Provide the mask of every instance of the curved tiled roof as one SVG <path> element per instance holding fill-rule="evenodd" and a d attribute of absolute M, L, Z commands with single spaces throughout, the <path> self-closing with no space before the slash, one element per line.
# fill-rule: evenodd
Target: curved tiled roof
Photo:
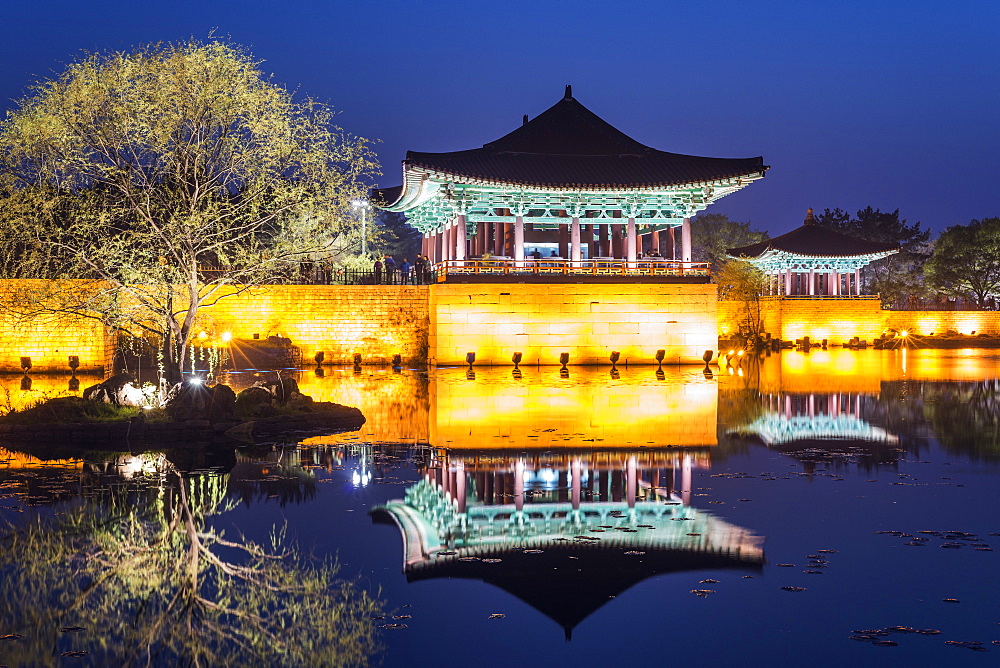
<path fill-rule="evenodd" d="M 404 168 L 414 167 L 451 176 L 492 183 L 555 188 L 588 188 L 611 189 L 659 187 L 714 181 L 755 174 L 760 176 L 767 169 L 761 157 L 731 159 L 693 156 L 660 151 L 644 145 L 622 133 L 575 100 L 568 85 L 565 97 L 541 114 L 510 133 L 480 148 L 445 153 L 407 152 Z M 380 191 L 382 198 L 391 202 L 388 192 Z"/>
<path fill-rule="evenodd" d="M 898 250 L 898 244 L 874 242 L 853 237 L 816 225 L 812 209 L 809 209 L 806 220 L 802 226 L 776 238 L 743 247 L 728 249 L 726 254 L 738 258 L 757 258 L 769 251 L 783 251 L 790 254 L 815 257 L 846 257 L 890 253 Z"/>

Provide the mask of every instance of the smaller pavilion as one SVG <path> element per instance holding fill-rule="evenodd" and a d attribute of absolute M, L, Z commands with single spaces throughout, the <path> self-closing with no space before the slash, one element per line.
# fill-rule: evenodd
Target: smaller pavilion
<path fill-rule="evenodd" d="M 900 250 L 896 245 L 869 241 L 850 236 L 822 227 L 816 223 L 813 210 L 809 208 L 803 225 L 792 231 L 770 240 L 747 246 L 726 250 L 730 258 L 747 260 L 770 277 L 769 295 L 848 296 L 861 294 L 860 270 L 872 262 L 896 253 Z"/>

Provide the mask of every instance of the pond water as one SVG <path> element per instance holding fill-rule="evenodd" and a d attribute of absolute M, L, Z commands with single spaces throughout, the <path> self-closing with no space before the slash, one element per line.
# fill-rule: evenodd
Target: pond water
<path fill-rule="evenodd" d="M 206 663 L 252 661 L 239 648 L 285 647 L 270 665 L 339 663 L 319 647 L 334 647 L 343 663 L 420 666 L 676 663 L 691 665 L 926 665 L 949 662 L 995 666 L 1000 651 L 1000 359 L 994 351 L 833 351 L 783 352 L 735 370 L 635 367 L 618 369 L 496 368 L 417 370 L 326 369 L 295 372 L 304 393 L 361 408 L 368 420 L 360 432 L 210 452 L 93 452 L 61 447 L 0 449 L 0 665 L 176 664 L 201 652 Z M 311 582 L 323 558 L 338 559 L 338 577 L 354 583 L 322 604 L 306 602 L 292 584 Z M 231 569 L 254 564 L 246 545 L 268 546 L 277 527 L 277 547 L 291 549 L 278 574 L 265 567 L 246 581 L 212 562 L 213 554 Z M 24 392 L 18 378 L 0 379 L 11 406 L 65 391 L 69 378 L 38 376 Z M 282 630 L 247 617 L 250 612 L 290 620 Z M 318 618 L 321 629 L 295 636 L 287 627 Z M 245 387 L 257 377 L 251 370 L 224 379 Z"/>

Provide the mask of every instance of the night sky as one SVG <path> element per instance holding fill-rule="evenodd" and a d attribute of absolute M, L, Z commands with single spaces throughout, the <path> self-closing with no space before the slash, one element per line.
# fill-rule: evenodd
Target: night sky
<path fill-rule="evenodd" d="M 380 140 L 381 187 L 400 184 L 400 162 L 406 150 L 447 151 L 479 147 L 519 126 L 523 113 L 535 116 L 559 100 L 567 83 L 580 102 L 635 139 L 661 150 L 719 157 L 763 156 L 771 169 L 765 179 L 709 208 L 778 235 L 801 224 L 807 207 L 855 210 L 871 205 L 940 230 L 949 225 L 1000 214 L 1000 3 L 994 0 L 926 1 L 629 1 L 552 0 L 514 1 L 333 2 L 188 1 L 12 0 L 2 4 L 3 38 L 0 42 L 0 98 L 8 109 L 36 78 L 50 76 L 87 50 L 127 49 L 145 42 L 207 36 L 211 30 L 249 47 L 279 83 L 332 104 L 342 112 L 338 122 L 351 133 Z"/>

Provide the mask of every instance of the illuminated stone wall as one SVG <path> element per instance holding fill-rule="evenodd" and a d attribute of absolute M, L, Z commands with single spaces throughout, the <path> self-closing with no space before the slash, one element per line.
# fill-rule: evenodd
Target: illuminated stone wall
<path fill-rule="evenodd" d="M 20 357 L 31 357 L 32 368 L 36 371 L 69 371 L 68 356 L 80 357 L 80 372 L 99 372 L 110 362 L 113 345 L 103 325 L 97 320 L 61 314 L 38 316 L 28 319 L 21 318 L 10 307 L 10 302 L 39 287 L 40 281 L 22 281 L 0 280 L 0 371 L 20 371 Z"/>
<path fill-rule="evenodd" d="M 464 364 L 467 352 L 476 352 L 477 363 L 509 365 L 513 351 L 522 352 L 524 365 L 557 364 L 561 352 L 570 352 L 571 364 L 607 364 L 611 350 L 621 352 L 621 364 L 652 364 L 658 348 L 666 351 L 665 363 L 699 363 L 705 350 L 713 350 L 717 347 L 716 286 L 709 284 L 444 284 L 433 285 L 430 292 L 430 363 L 442 365 Z"/>
<path fill-rule="evenodd" d="M 199 317 L 199 326 L 215 337 L 229 331 L 234 339 L 252 339 L 255 333 L 262 339 L 272 334 L 289 338 L 301 351 L 304 364 L 308 364 L 318 351 L 324 351 L 327 364 L 350 364 L 354 353 L 362 353 L 364 364 L 388 364 L 395 354 L 400 354 L 405 364 L 422 363 L 427 353 L 428 311 L 427 286 L 325 286 L 271 285 L 223 298 L 217 305 L 202 311 Z"/>
<path fill-rule="evenodd" d="M 856 336 L 869 342 L 878 337 L 888 328 L 907 331 L 917 335 L 941 334 L 950 329 L 964 334 L 979 333 L 1000 334 L 1000 311 L 899 311 L 883 310 L 878 299 L 866 299 L 826 297 L 818 299 L 793 299 L 765 298 L 761 306 L 766 331 L 783 340 L 794 340 L 808 335 L 814 342 L 826 338 L 832 343 L 842 343 Z M 718 305 L 718 321 L 720 336 L 724 337 L 735 330 L 742 306 L 739 302 L 720 301 Z"/>

